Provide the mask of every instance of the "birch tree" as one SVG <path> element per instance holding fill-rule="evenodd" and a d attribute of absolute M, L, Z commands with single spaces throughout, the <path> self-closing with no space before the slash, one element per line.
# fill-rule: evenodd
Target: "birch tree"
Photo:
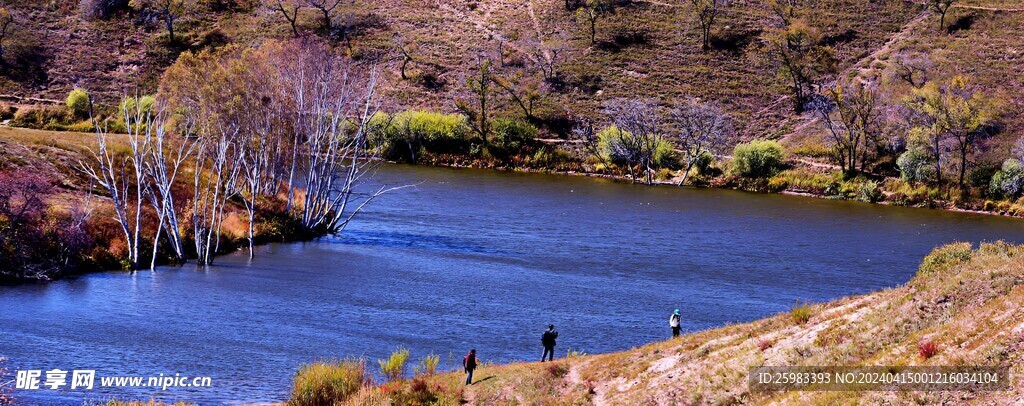
<path fill-rule="evenodd" d="M 189 137 L 192 122 L 186 121 L 180 130 L 184 136 L 174 139 L 167 127 L 167 112 L 163 106 L 158 106 L 156 114 L 147 131 L 152 146 L 146 168 L 147 175 L 151 181 L 152 192 L 149 196 L 158 218 L 158 230 L 153 239 L 153 256 L 150 267 L 155 267 L 158 243 L 165 223 L 172 257 L 175 262 L 182 263 L 187 261 L 179 218 L 182 208 L 175 198 L 173 189 L 183 165 L 195 151 L 198 144 L 196 140 Z"/>
<path fill-rule="evenodd" d="M 143 214 L 143 203 L 149 190 L 146 184 L 145 170 L 146 160 L 150 153 L 150 137 L 144 135 L 150 124 L 148 116 L 139 108 L 132 110 L 124 103 L 121 112 L 125 122 L 126 134 L 125 141 L 128 148 L 127 154 L 119 154 L 111 144 L 111 136 L 107 127 L 93 118 L 97 142 L 97 149 L 89 149 L 92 157 L 90 162 L 79 161 L 79 168 L 84 173 L 110 196 L 116 220 L 125 236 L 127 256 L 127 267 L 134 270 L 139 268 L 139 259 L 141 226 Z"/>

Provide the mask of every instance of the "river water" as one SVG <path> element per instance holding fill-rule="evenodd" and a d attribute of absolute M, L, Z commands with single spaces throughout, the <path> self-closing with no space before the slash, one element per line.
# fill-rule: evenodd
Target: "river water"
<path fill-rule="evenodd" d="M 214 404 L 286 399 L 293 373 L 304 361 L 365 356 L 372 367 L 398 345 L 411 349 L 414 361 L 429 353 L 442 355 L 441 368 L 456 368 L 467 349 L 476 348 L 484 361 L 536 360 L 542 352 L 538 341 L 545 326 L 552 322 L 560 332 L 556 354 L 563 356 L 570 349 L 593 353 L 622 350 L 670 336 L 667 320 L 672 309 L 680 308 L 685 332 L 753 320 L 788 310 L 796 301 L 825 301 L 902 284 L 912 277 L 921 258 L 937 245 L 955 241 L 1007 240 L 1024 244 L 1024 222 L 1010 218 L 722 190 L 639 186 L 592 178 L 387 165 L 376 178 L 394 184 L 419 184 L 380 198 L 340 236 L 313 242 L 260 246 L 253 261 L 243 252 L 219 258 L 215 267 L 166 268 L 153 272 L 95 274 L 47 284 L 0 287 L 0 351 L 8 370 L 92 369 L 99 376 L 211 376 L 210 388 L 137 388 L 15 391 L 16 399 L 25 404 L 81 404 L 83 399 L 117 398 L 183 400 Z"/>

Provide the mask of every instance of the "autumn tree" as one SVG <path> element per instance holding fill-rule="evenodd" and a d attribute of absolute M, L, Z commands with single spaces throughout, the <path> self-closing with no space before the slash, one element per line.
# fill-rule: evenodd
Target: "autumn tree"
<path fill-rule="evenodd" d="M 174 189 L 179 176 L 184 170 L 184 165 L 196 148 L 196 139 L 188 136 L 191 132 L 190 122 L 186 121 L 180 124 L 177 129 L 184 136 L 176 137 L 170 127 L 168 118 L 169 114 L 164 106 L 157 106 L 152 114 L 142 110 L 141 103 L 136 103 L 136 114 L 141 116 L 152 115 L 151 119 L 147 118 L 148 125 L 146 134 L 152 147 L 149 149 L 150 155 L 145 166 L 151 189 L 148 195 L 158 219 L 158 229 L 153 239 L 153 254 L 151 260 L 151 269 L 155 266 L 160 237 L 166 224 L 166 233 L 171 249 L 170 256 L 174 262 L 183 263 L 187 260 L 180 219 L 185 215 L 183 205 L 174 195 Z"/>
<path fill-rule="evenodd" d="M 814 93 L 814 88 L 823 75 L 834 72 L 836 65 L 833 48 L 820 44 L 821 36 L 817 30 L 805 24 L 797 22 L 784 28 L 772 30 L 767 36 L 770 56 L 779 66 L 781 76 L 787 81 L 794 100 L 794 110 L 802 113 L 808 100 Z"/>
<path fill-rule="evenodd" d="M 121 114 L 124 120 L 126 135 L 125 139 L 127 152 L 120 152 L 120 148 L 111 145 L 112 139 L 121 137 L 112 136 L 106 125 L 94 120 L 97 145 L 96 149 L 90 149 L 90 159 L 79 161 L 78 169 L 105 192 L 109 198 L 117 221 L 125 238 L 126 248 L 126 267 L 133 270 L 140 268 L 140 247 L 143 217 L 143 205 L 150 191 L 146 174 L 146 167 L 151 147 L 151 138 L 145 134 L 151 128 L 149 118 L 138 110 L 132 111 L 123 104 Z"/>
<path fill-rule="evenodd" d="M 993 107 L 992 96 L 972 86 L 969 78 L 962 76 L 955 76 L 946 83 L 941 85 L 931 82 L 918 89 L 914 89 L 912 96 L 907 101 L 908 106 L 922 117 L 921 123 L 917 126 L 917 131 L 927 137 L 930 149 L 934 159 L 937 179 L 941 182 L 941 170 L 942 154 L 944 150 L 943 143 L 949 140 L 958 154 L 958 185 L 964 186 L 969 157 L 976 147 L 977 141 L 984 135 L 986 130 L 995 120 L 995 111 Z"/>
<path fill-rule="evenodd" d="M 721 11 L 728 5 L 728 0 L 689 0 L 693 9 L 692 11 L 696 18 L 700 26 L 702 34 L 702 49 L 706 51 L 710 49 L 711 32 L 716 19 Z"/>
<path fill-rule="evenodd" d="M 695 99 L 689 99 L 672 110 L 669 115 L 669 125 L 673 132 L 672 136 L 682 153 L 686 163 L 682 178 L 677 185 L 684 185 L 691 170 L 704 156 L 714 153 L 727 142 L 733 131 L 732 123 L 728 114 L 717 104 L 699 101 Z"/>

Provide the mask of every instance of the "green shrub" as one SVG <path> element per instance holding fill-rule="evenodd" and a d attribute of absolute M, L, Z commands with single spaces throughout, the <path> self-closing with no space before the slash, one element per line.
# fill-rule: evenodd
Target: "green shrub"
<path fill-rule="evenodd" d="M 715 162 L 714 156 L 710 153 L 706 151 L 695 158 L 694 157 L 693 167 L 699 174 L 706 175 L 712 172 L 712 167 Z"/>
<path fill-rule="evenodd" d="M 136 114 L 137 110 L 135 109 L 140 109 L 142 114 L 152 114 L 155 104 L 155 96 L 147 95 L 136 98 L 134 97 L 125 97 L 119 105 L 119 114 L 123 114 L 126 110 L 128 114 Z"/>
<path fill-rule="evenodd" d="M 414 162 L 418 161 L 424 153 L 468 153 L 469 128 L 465 116 L 418 110 L 407 110 L 392 116 L 385 113 L 378 113 L 370 120 L 369 130 L 381 147 L 381 154 L 387 159 Z"/>
<path fill-rule="evenodd" d="M 751 178 L 766 178 L 772 176 L 782 168 L 785 157 L 785 153 L 782 147 L 777 142 L 768 140 L 756 140 L 748 143 L 740 144 L 735 147 L 733 153 L 733 169 L 738 175 Z"/>
<path fill-rule="evenodd" d="M 971 259 L 972 255 L 972 247 L 971 243 L 962 242 L 958 243 L 953 243 L 937 248 L 924 258 L 918 270 L 917 275 L 926 275 L 932 273 L 941 268 L 965 262 Z"/>
<path fill-rule="evenodd" d="M 527 162 L 527 164 L 535 167 L 546 168 L 556 168 L 561 167 L 576 161 L 572 154 L 567 151 L 550 147 L 540 147 Z"/>
<path fill-rule="evenodd" d="M 42 129 L 48 126 L 62 125 L 68 121 L 67 111 L 64 107 L 58 106 L 35 106 L 31 107 L 26 107 L 18 109 L 10 123 L 10 126 Z"/>
<path fill-rule="evenodd" d="M 405 366 L 410 356 L 410 351 L 403 347 L 399 347 L 386 359 L 379 359 L 378 364 L 382 373 L 390 381 L 396 381 L 404 378 L 405 372 Z"/>
<path fill-rule="evenodd" d="M 680 166 L 680 162 L 678 156 L 672 143 L 665 140 L 660 140 L 653 151 L 653 164 L 655 168 L 661 168 L 678 169 Z"/>
<path fill-rule="evenodd" d="M 70 92 L 66 99 L 66 104 L 68 109 L 75 118 L 83 119 L 89 116 L 90 100 L 88 92 L 81 88 L 76 88 Z"/>
<path fill-rule="evenodd" d="M 897 165 L 900 171 L 901 178 L 905 181 L 913 183 L 927 182 L 935 177 L 935 171 L 932 158 L 929 152 L 921 148 L 910 148 L 897 159 Z"/>
<path fill-rule="evenodd" d="M 294 377 L 291 397 L 288 402 L 289 405 L 330 405 L 345 400 L 360 390 L 368 381 L 365 364 L 362 360 L 344 360 L 333 362 L 316 362 L 302 366 Z"/>
<path fill-rule="evenodd" d="M 874 181 L 868 181 L 860 184 L 859 188 L 860 198 L 867 202 L 876 203 L 882 200 L 884 196 L 880 185 Z"/>
<path fill-rule="evenodd" d="M 629 165 L 631 154 L 639 152 L 632 134 L 627 131 L 620 131 L 614 124 L 603 129 L 597 134 L 598 142 L 598 150 L 604 160 L 616 165 Z M 679 169 L 679 160 L 672 143 L 665 140 L 659 140 L 651 153 L 653 169 L 665 168 L 674 169 Z"/>
<path fill-rule="evenodd" d="M 490 139 L 490 143 L 489 147 L 494 155 L 501 157 L 507 157 L 515 155 L 523 149 L 523 147 L 536 138 L 538 134 L 538 129 L 531 124 L 521 119 L 507 118 L 499 118 L 492 121 L 491 127 L 493 132 Z"/>
<path fill-rule="evenodd" d="M 991 181 L 989 191 L 994 196 L 1014 199 L 1024 193 L 1024 165 L 1019 161 L 1015 159 L 1007 159 L 1003 164 L 1000 170 L 993 175 Z"/>

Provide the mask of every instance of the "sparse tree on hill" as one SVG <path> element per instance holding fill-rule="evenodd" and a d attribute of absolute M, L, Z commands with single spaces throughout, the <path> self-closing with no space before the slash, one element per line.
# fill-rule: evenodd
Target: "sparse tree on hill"
<path fill-rule="evenodd" d="M 345 0 L 305 0 L 308 6 L 318 11 L 322 14 L 321 27 L 325 35 L 326 34 L 330 34 L 333 25 L 332 22 L 331 13 Z"/>
<path fill-rule="evenodd" d="M 702 49 L 706 51 L 711 49 L 711 32 L 716 19 L 719 14 L 728 4 L 728 0 L 690 0 L 693 10 L 694 15 L 696 16 L 702 32 Z"/>
<path fill-rule="evenodd" d="M 505 76 L 497 76 L 493 77 L 493 82 L 496 86 L 505 91 L 511 100 L 523 111 L 524 115 L 527 120 L 533 120 L 535 117 L 533 113 L 535 108 L 544 98 L 543 86 L 535 76 L 529 74 L 523 70 L 518 70 Z"/>
<path fill-rule="evenodd" d="M 879 108 L 879 97 L 876 89 L 855 82 L 849 85 L 837 84 L 824 91 L 825 100 L 815 104 L 814 109 L 818 114 L 829 133 L 833 145 L 834 157 L 844 173 L 851 173 L 859 169 L 863 172 L 870 151 L 869 147 L 877 143 L 880 134 L 879 117 L 881 112 Z"/>
<path fill-rule="evenodd" d="M 4 50 L 3 45 L 5 40 L 14 21 L 13 17 L 6 7 L 0 6 L 0 65 L 6 64 L 4 57 Z"/>
<path fill-rule="evenodd" d="M 456 101 L 456 107 L 468 117 L 470 126 L 475 133 L 482 138 L 483 144 L 487 145 L 490 132 L 490 111 L 493 107 L 493 88 L 492 63 L 490 59 L 485 57 L 479 57 L 476 69 L 476 74 L 466 80 L 467 87 L 475 99 L 471 102 Z"/>
<path fill-rule="evenodd" d="M 919 88 L 929 81 L 929 70 L 934 65 L 927 54 L 917 53 L 913 54 L 907 53 L 902 53 L 895 56 L 894 68 L 895 76 L 901 80 L 906 82 L 914 88 Z"/>
<path fill-rule="evenodd" d="M 940 23 L 939 27 L 940 31 L 946 29 L 945 22 L 946 16 L 948 11 L 956 2 L 956 0 L 929 0 L 929 4 L 933 10 L 940 14 Z"/>
<path fill-rule="evenodd" d="M 273 10 L 278 12 L 283 15 L 283 16 L 290 25 L 293 36 L 298 37 L 299 33 L 297 27 L 299 13 L 302 7 L 298 0 L 273 0 L 267 5 Z"/>
<path fill-rule="evenodd" d="M 418 48 L 418 43 L 415 41 L 405 40 L 400 34 L 396 34 L 393 38 L 394 45 L 401 57 L 400 70 L 400 75 L 403 80 L 408 79 L 406 71 L 409 64 L 415 61 L 413 54 Z"/>
<path fill-rule="evenodd" d="M 773 30 L 767 36 L 770 55 L 780 66 L 781 76 L 786 79 L 794 98 L 794 108 L 796 112 L 803 112 L 805 105 L 814 91 L 815 86 L 822 76 L 835 70 L 836 63 L 833 48 L 820 45 L 820 35 L 818 31 L 802 23 L 794 23 L 785 28 Z"/>
<path fill-rule="evenodd" d="M 675 133 L 674 137 L 686 161 L 686 165 L 682 178 L 677 185 L 684 185 L 690 172 L 695 165 L 703 156 L 714 153 L 727 141 L 733 130 L 730 118 L 718 105 L 699 101 L 691 98 L 670 112 L 670 123 Z"/>
<path fill-rule="evenodd" d="M 536 69 L 540 71 L 545 81 L 551 82 L 557 79 L 559 75 L 558 65 L 562 60 L 568 47 L 567 42 L 562 38 L 556 36 L 557 40 L 527 42 L 527 47 L 532 50 L 532 58 Z"/>
<path fill-rule="evenodd" d="M 779 27 L 788 27 L 793 21 L 796 16 L 798 2 L 794 0 L 767 0 L 765 3 L 771 13 L 771 15 L 778 19 L 781 24 L 775 26 Z"/>
<path fill-rule="evenodd" d="M 606 15 L 614 12 L 614 0 L 582 0 L 582 5 L 577 12 L 577 16 L 589 25 L 589 36 L 591 44 L 596 44 L 596 26 L 598 21 Z"/>
<path fill-rule="evenodd" d="M 169 35 L 169 43 L 175 43 L 175 22 L 187 13 L 192 0 L 131 0 L 131 6 L 137 9 L 151 9 L 162 19 Z"/>

